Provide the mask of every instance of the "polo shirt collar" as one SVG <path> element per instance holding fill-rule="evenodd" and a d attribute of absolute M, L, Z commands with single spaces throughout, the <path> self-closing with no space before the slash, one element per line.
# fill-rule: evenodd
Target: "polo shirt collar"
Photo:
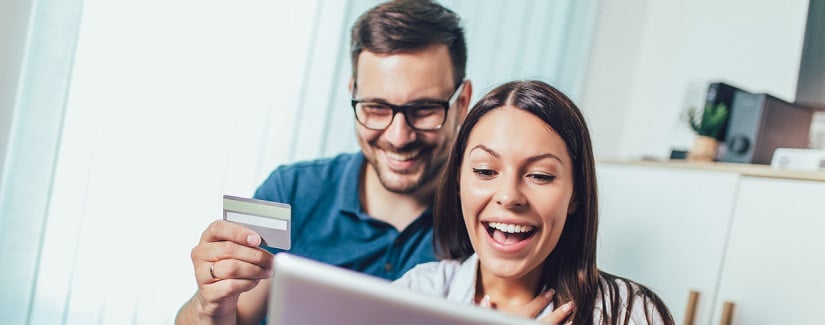
<path fill-rule="evenodd" d="M 363 211 L 359 193 L 359 186 L 362 169 L 365 163 L 365 158 L 362 152 L 359 151 L 346 165 L 343 172 L 337 195 L 338 200 L 337 204 L 340 208 L 342 212 L 350 213 L 359 217 L 366 220 L 366 215 Z"/>
<path fill-rule="evenodd" d="M 346 165 L 342 174 L 342 179 L 338 188 L 338 192 L 336 205 L 340 207 L 340 211 L 354 215 L 363 220 L 373 219 L 364 212 L 361 200 L 359 195 L 360 191 L 359 185 L 361 181 L 362 173 L 363 168 L 367 168 L 367 162 L 363 154 L 360 150 Z M 428 206 L 421 216 L 432 215 L 432 207 Z M 415 220 L 421 219 L 419 215 L 419 218 Z"/>

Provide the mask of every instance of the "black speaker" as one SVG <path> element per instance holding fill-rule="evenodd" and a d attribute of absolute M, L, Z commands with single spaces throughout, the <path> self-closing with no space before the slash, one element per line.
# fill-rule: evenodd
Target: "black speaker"
<path fill-rule="evenodd" d="M 803 106 L 790 103 L 766 94 L 755 94 L 742 91 L 735 91 L 730 112 L 725 139 L 726 149 L 720 161 L 742 163 L 770 164 L 773 153 L 777 148 L 807 148 L 809 143 L 809 133 L 813 111 Z"/>

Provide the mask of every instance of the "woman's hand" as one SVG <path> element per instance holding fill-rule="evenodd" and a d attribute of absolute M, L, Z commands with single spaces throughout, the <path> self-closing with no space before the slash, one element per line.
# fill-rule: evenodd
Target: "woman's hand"
<path fill-rule="evenodd" d="M 555 293 L 554 289 L 550 289 L 538 296 L 532 301 L 523 307 L 522 311 L 518 313 L 529 318 L 534 318 L 540 314 L 552 300 Z M 540 323 L 545 324 L 561 324 L 570 318 L 574 309 L 574 303 L 570 301 L 557 308 L 549 315 L 539 320 Z"/>
<path fill-rule="evenodd" d="M 553 289 L 549 289 L 542 294 L 538 296 L 519 310 L 514 312 L 513 314 L 529 318 L 534 319 L 552 302 L 555 292 Z M 562 324 L 571 316 L 574 309 L 574 304 L 572 301 L 558 307 L 549 315 L 539 320 L 540 323 L 545 324 Z M 479 306 L 486 308 L 493 308 L 489 295 L 485 295 L 479 303 Z"/>
<path fill-rule="evenodd" d="M 564 304 L 557 308 L 549 315 L 539 320 L 540 323 L 545 324 L 561 324 L 570 318 L 574 309 L 575 305 L 572 301 Z"/>

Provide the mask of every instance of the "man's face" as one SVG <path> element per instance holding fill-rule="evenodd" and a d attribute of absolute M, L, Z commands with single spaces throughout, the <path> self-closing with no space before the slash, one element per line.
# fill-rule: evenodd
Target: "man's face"
<path fill-rule="evenodd" d="M 385 130 L 371 130 L 356 122 L 356 133 L 359 144 L 374 173 L 387 190 L 397 193 L 412 193 L 433 181 L 440 171 L 447 158 L 450 144 L 466 112 L 471 90 L 468 85 L 462 91 L 455 103 L 448 109 L 445 123 L 440 129 L 429 131 L 414 130 L 407 122 L 403 114 L 395 114 L 391 123 Z M 400 105 L 422 101 L 447 101 L 455 89 L 452 71 L 452 65 L 446 45 L 438 45 L 413 52 L 394 54 L 377 54 L 365 51 L 358 56 L 357 79 L 350 85 L 354 98 L 374 100 L 396 105 Z"/>

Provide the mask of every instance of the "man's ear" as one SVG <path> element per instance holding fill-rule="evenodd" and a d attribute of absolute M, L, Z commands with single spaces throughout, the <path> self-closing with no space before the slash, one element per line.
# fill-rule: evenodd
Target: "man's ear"
<path fill-rule="evenodd" d="M 353 92 L 355 83 L 355 79 L 354 78 L 350 78 L 348 84 L 348 89 L 350 94 L 354 97 L 355 94 Z"/>
<path fill-rule="evenodd" d="M 462 123 L 464 118 L 469 110 L 469 107 L 472 95 L 472 83 L 470 80 L 466 80 L 462 92 L 459 96 L 458 103 L 458 111 Z"/>
<path fill-rule="evenodd" d="M 456 130 L 459 130 L 463 124 L 469 110 L 470 103 L 472 95 L 472 84 L 470 80 L 466 80 L 461 94 L 460 93 L 456 105 L 456 122 L 457 122 L 455 126 Z"/>

